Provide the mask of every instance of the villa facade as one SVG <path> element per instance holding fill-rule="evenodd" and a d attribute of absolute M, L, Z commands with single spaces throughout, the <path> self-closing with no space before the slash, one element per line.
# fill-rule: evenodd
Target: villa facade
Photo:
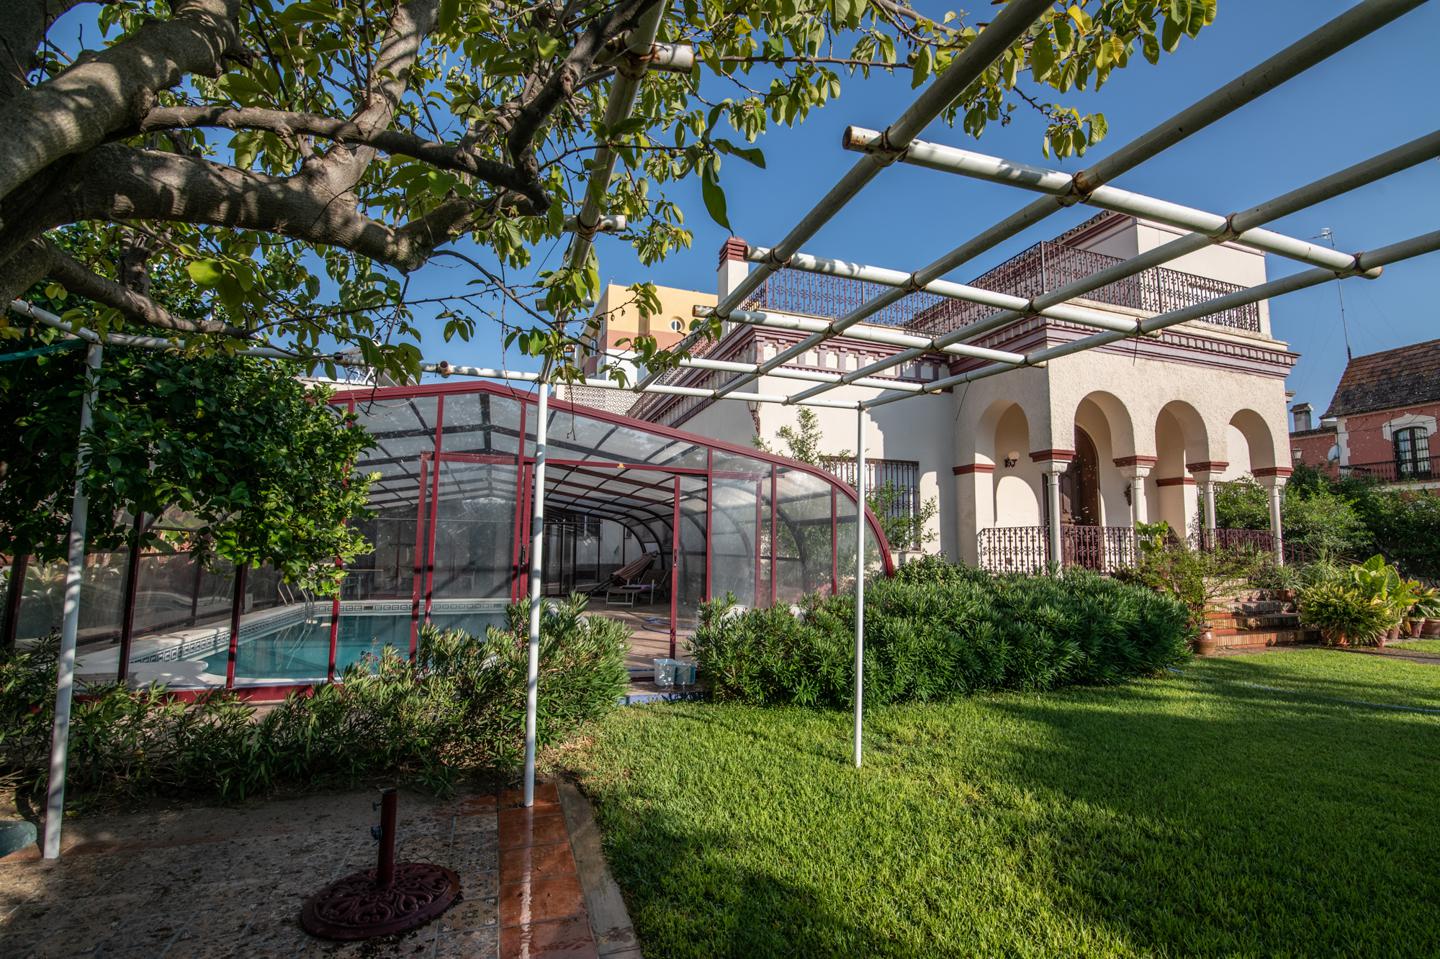
<path fill-rule="evenodd" d="M 933 498 L 938 508 L 921 549 L 995 569 L 1035 569 L 1047 564 L 1050 525 L 1060 525 L 1065 561 L 1105 569 L 1126 561 L 1134 547 L 1134 524 L 1164 521 L 1180 536 L 1205 537 L 1214 511 L 1203 509 L 1215 484 L 1250 474 L 1272 490 L 1273 514 L 1291 465 L 1284 382 L 1298 357 L 1271 333 L 1268 305 L 1262 301 L 1139 339 L 1129 340 L 871 410 L 867 448 L 872 482 L 901 486 L 897 509 L 912 509 Z M 1173 228 L 1106 212 L 1054 239 L 1034 245 L 971 283 L 975 286 L 1031 298 L 1176 238 Z M 1264 255 L 1237 244 L 1222 242 L 1092 292 L 1077 303 L 1127 318 L 1152 316 L 1266 281 Z M 734 443 L 770 442 L 799 416 L 796 407 L 715 401 L 691 396 L 644 395 L 627 410 L 630 416 Z M 883 290 L 873 284 L 787 269 L 775 273 L 743 305 L 743 309 L 804 319 L 838 319 Z M 975 323 L 993 312 L 986 307 L 914 292 L 874 317 L 871 325 L 934 338 Z M 1073 341 L 1092 329 L 1031 314 L 991 329 L 970 343 L 1017 352 Z M 720 338 L 701 347 L 704 357 L 753 363 L 768 360 L 805 334 L 728 322 Z M 851 372 L 897 349 L 844 335 L 785 364 L 796 369 Z M 881 376 L 923 383 L 983 366 L 987 361 L 935 351 Z M 722 298 L 748 274 L 753 250 L 734 237 L 721 249 L 717 293 Z M 825 436 L 837 454 L 854 450 L 855 414 L 835 409 L 816 409 Z M 701 388 L 718 388 L 734 375 L 691 368 L 668 373 L 664 381 Z M 764 393 L 795 393 L 796 381 L 771 375 L 743 388 Z M 875 388 L 845 385 L 824 394 L 837 399 L 866 399 L 881 392 Z M 689 319 L 672 289 L 664 322 Z M 694 293 L 694 305 L 712 305 L 716 297 Z M 916 544 L 891 544 L 901 556 Z"/>

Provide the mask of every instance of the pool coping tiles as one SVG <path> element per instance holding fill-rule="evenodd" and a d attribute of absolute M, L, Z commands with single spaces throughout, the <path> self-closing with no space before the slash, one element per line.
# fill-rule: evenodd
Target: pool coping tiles
<path fill-rule="evenodd" d="M 520 789 L 504 789 L 498 796 L 500 959 L 598 959 L 599 954 L 585 902 L 585 898 L 556 784 L 537 782 L 533 806 L 526 808 Z"/>

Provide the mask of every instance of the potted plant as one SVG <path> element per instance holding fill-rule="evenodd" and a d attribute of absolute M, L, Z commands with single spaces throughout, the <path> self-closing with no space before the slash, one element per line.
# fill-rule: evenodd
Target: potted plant
<path fill-rule="evenodd" d="M 1377 644 L 1392 626 L 1392 610 L 1388 603 L 1376 596 L 1366 595 L 1355 583 L 1337 580 L 1319 582 L 1300 590 L 1299 611 L 1302 624 L 1318 630 L 1327 643 L 1341 647 Z"/>
<path fill-rule="evenodd" d="M 1409 636 L 1417 637 L 1428 635 L 1440 635 L 1440 588 L 1414 583 L 1414 601 L 1408 615 Z"/>
<path fill-rule="evenodd" d="M 1210 655 L 1218 651 L 1219 645 L 1210 621 L 1216 611 L 1216 602 L 1235 593 L 1250 577 L 1252 570 L 1245 558 L 1219 552 L 1207 553 L 1193 550 L 1177 542 L 1165 542 L 1158 527 L 1168 530 L 1162 523 L 1139 530 L 1141 549 L 1140 561 L 1130 577 L 1159 592 L 1170 594 L 1184 604 L 1189 611 L 1195 652 L 1199 655 Z"/>

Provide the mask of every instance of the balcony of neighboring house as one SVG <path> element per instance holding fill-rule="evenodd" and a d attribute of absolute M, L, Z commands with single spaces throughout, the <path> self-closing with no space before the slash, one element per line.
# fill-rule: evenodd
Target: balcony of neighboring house
<path fill-rule="evenodd" d="M 1052 240 L 1037 243 L 972 281 L 969 285 L 1029 299 L 1057 289 L 1119 263 L 1122 258 Z M 743 310 L 763 309 L 826 318 L 840 318 L 890 288 L 845 277 L 783 269 L 771 275 L 743 302 Z M 1084 294 L 1083 300 L 1156 314 L 1193 306 L 1246 288 L 1205 276 L 1162 267 L 1152 268 Z M 918 333 L 945 334 L 972 324 L 996 312 L 993 307 L 916 291 L 866 318 L 867 323 L 905 327 Z M 1259 303 L 1251 303 L 1208 316 L 1203 322 L 1257 335 L 1262 329 Z"/>
<path fill-rule="evenodd" d="M 1338 467 L 1340 477 L 1366 479 L 1385 484 L 1431 484 L 1440 483 L 1440 453 L 1427 454 L 1402 456 L 1387 461 L 1343 464 Z"/>

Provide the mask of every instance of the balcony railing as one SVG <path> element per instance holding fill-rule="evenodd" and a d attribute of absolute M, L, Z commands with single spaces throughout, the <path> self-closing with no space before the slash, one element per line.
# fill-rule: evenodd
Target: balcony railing
<path fill-rule="evenodd" d="M 1341 478 L 1362 478 L 1384 483 L 1428 482 L 1440 480 L 1440 453 L 1426 457 L 1401 462 L 1393 461 L 1340 465 L 1339 470 Z"/>
<path fill-rule="evenodd" d="M 991 291 L 1029 298 L 1068 284 L 1124 260 L 1049 240 L 1032 246 L 969 284 Z M 785 269 L 770 276 L 741 306 L 745 309 L 765 309 L 828 318 L 839 318 L 891 288 L 852 279 Z M 1205 302 L 1245 288 L 1203 276 L 1165 268 L 1153 268 L 1084 294 L 1087 299 L 1157 314 Z M 867 322 L 908 327 L 928 333 L 945 333 L 967 326 L 996 311 L 991 307 L 916 291 L 867 318 Z M 1204 322 L 1252 332 L 1260 332 L 1259 306 L 1251 303 L 1205 317 Z"/>
<path fill-rule="evenodd" d="M 995 572 L 1040 573 L 1050 566 L 1047 529 L 1042 526 L 994 527 L 980 530 L 978 538 L 980 568 Z M 1105 527 L 1063 524 L 1061 528 L 1063 565 L 1067 567 L 1078 566 L 1100 572 L 1110 572 L 1134 564 L 1136 545 L 1134 531 L 1129 527 Z"/>

